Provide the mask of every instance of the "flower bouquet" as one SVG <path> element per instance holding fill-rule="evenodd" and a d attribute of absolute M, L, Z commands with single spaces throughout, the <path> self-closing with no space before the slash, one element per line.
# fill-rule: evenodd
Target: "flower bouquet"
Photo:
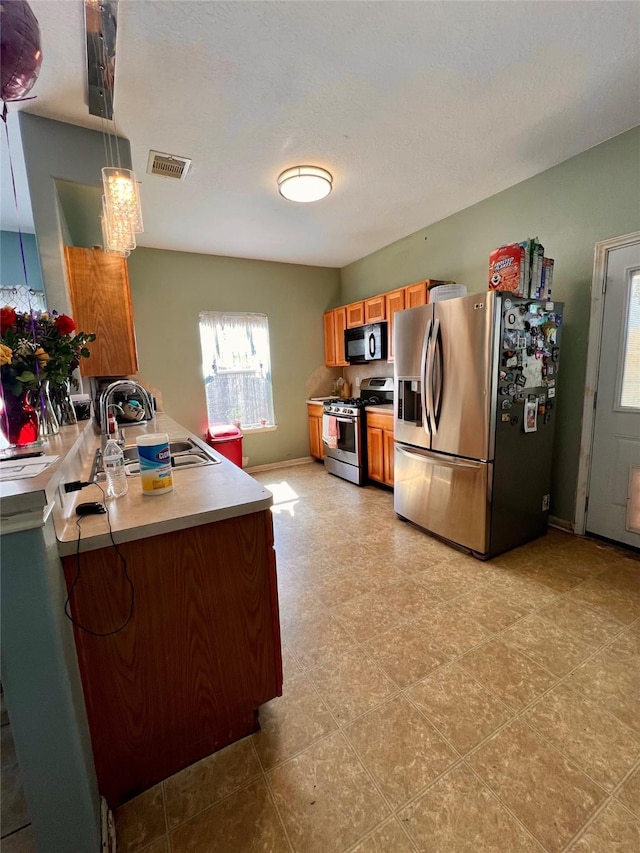
<path fill-rule="evenodd" d="M 73 374 L 81 359 L 91 355 L 87 345 L 96 339 L 95 333 L 75 332 L 75 323 L 69 316 L 55 312 L 18 312 L 6 306 L 0 310 L 0 376 L 4 403 L 1 421 L 2 432 L 11 444 L 23 444 L 37 439 L 38 430 L 33 437 L 34 407 L 40 416 L 40 433 L 47 432 L 46 424 L 49 390 L 60 399 L 68 398 L 71 384 L 77 388 L 78 384 Z M 49 432 L 57 432 L 55 414 L 50 420 Z M 69 410 L 73 411 L 69 400 Z"/>

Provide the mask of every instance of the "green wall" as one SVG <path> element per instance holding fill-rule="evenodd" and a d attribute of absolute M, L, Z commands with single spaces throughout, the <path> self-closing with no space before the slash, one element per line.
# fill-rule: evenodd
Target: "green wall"
<path fill-rule="evenodd" d="M 277 430 L 244 436 L 243 452 L 250 457 L 250 466 L 305 457 L 309 454 L 307 416 L 304 401 L 313 378 L 324 371 L 323 312 L 339 300 L 339 270 L 153 249 L 139 248 L 128 259 L 141 378 L 161 390 L 165 412 L 201 437 L 206 430 L 206 407 L 198 324 L 199 313 L 203 311 L 248 311 L 267 314 L 269 322 L 273 391 Z"/>
<path fill-rule="evenodd" d="M 64 220 L 65 212 L 61 208 L 56 182 L 70 182 L 89 187 L 99 186 L 101 182 L 101 170 L 105 163 L 104 137 L 100 132 L 20 111 L 18 118 L 43 280 L 49 308 L 71 314 L 71 307 L 67 286 L 63 247 L 68 236 L 68 227 Z M 118 137 L 119 158 L 124 168 L 132 167 L 129 141 Z"/>
<path fill-rule="evenodd" d="M 565 321 L 557 410 L 558 414 L 551 509 L 554 516 L 573 522 L 574 516 L 590 306 L 590 293 L 595 242 L 640 230 L 640 126 L 568 160 L 536 176 L 388 246 L 342 269 L 340 303 L 347 303 L 425 278 L 451 279 L 466 284 L 469 292 L 481 292 L 487 288 L 488 255 L 497 246 L 539 235 L 547 256 L 555 258 L 553 299 L 565 302 Z"/>

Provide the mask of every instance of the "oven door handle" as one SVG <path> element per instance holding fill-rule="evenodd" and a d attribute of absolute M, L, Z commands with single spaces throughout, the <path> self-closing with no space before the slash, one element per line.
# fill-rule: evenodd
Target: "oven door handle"
<path fill-rule="evenodd" d="M 329 415 L 329 417 L 335 417 L 336 421 L 344 423 L 354 423 L 356 419 L 354 416 L 354 418 L 350 418 L 340 417 L 333 415 Z"/>

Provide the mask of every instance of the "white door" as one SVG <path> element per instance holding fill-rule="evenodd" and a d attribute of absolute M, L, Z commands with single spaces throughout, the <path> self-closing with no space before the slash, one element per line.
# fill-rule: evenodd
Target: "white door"
<path fill-rule="evenodd" d="M 640 242 L 609 250 L 607 265 L 601 345 L 586 523 L 586 530 L 613 540 L 640 548 Z"/>

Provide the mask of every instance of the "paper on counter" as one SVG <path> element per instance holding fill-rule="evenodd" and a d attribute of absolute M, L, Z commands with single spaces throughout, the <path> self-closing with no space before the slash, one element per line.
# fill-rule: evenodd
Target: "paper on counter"
<path fill-rule="evenodd" d="M 0 481 L 8 481 L 35 477 L 45 471 L 50 465 L 58 460 L 59 456 L 55 455 L 51 456 L 43 456 L 20 460 L 17 459 L 0 461 Z"/>

